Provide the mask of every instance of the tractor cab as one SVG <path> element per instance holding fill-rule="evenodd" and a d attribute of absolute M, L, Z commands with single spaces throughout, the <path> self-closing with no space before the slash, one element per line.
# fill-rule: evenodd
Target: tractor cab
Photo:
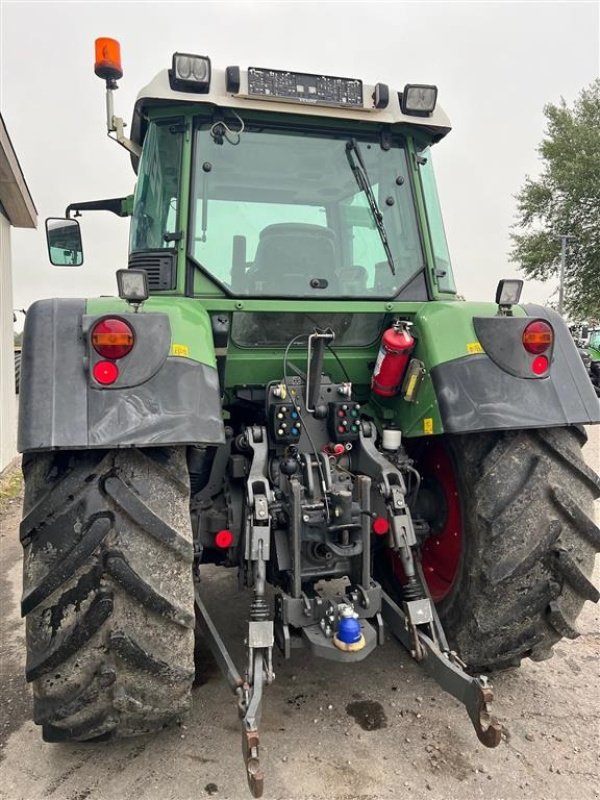
<path fill-rule="evenodd" d="M 449 132 L 448 120 L 436 103 L 436 87 L 406 85 L 399 93 L 381 84 L 366 87 L 361 80 L 250 68 L 229 67 L 223 71 L 212 70 L 208 58 L 175 53 L 171 70 L 159 74 L 137 99 L 132 126 L 133 139 L 142 157 L 133 156 L 138 175 L 134 198 L 130 245 L 132 260 L 139 263 L 143 253 L 163 257 L 170 252 L 184 259 L 185 285 L 193 295 L 249 298 L 426 300 L 441 292 L 453 295 L 455 290 L 431 163 L 430 145 Z M 161 269 L 162 288 L 180 283 L 165 279 L 166 266 Z M 190 63 L 204 80 L 193 81 Z"/>

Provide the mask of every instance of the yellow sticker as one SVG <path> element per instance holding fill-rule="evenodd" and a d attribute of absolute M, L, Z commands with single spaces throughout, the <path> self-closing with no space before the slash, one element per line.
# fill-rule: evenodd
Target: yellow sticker
<path fill-rule="evenodd" d="M 433 418 L 424 418 L 423 421 L 423 428 L 424 434 L 428 434 L 429 435 L 433 434 Z"/>
<path fill-rule="evenodd" d="M 189 355 L 189 347 L 184 344 L 179 344 L 173 343 L 171 349 L 171 355 L 175 356 L 186 357 Z"/>
<path fill-rule="evenodd" d="M 484 350 L 479 342 L 472 342 L 467 344 L 467 351 L 471 354 L 475 354 L 484 353 Z"/>

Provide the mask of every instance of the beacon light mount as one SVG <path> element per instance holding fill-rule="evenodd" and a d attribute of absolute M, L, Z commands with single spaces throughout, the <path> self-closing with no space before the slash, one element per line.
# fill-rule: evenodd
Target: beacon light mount
<path fill-rule="evenodd" d="M 117 40 L 106 37 L 100 37 L 95 40 L 95 59 L 94 70 L 96 75 L 106 82 L 106 123 L 108 136 L 137 157 L 141 156 L 141 147 L 123 134 L 126 124 L 122 118 L 115 116 L 113 92 L 118 89 L 117 80 L 123 76 L 123 72 L 121 60 L 120 44 Z"/>

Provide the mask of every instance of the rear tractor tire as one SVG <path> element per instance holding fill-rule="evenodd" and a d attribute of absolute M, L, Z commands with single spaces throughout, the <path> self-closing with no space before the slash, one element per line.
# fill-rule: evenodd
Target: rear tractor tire
<path fill-rule="evenodd" d="M 600 549 L 600 530 L 594 522 L 594 501 L 600 494 L 600 477 L 585 464 L 580 450 L 587 437 L 581 428 L 564 428 L 482 433 L 421 440 L 414 454 L 422 474 L 425 493 L 442 498 L 442 513 L 433 522 L 433 532 L 421 550 L 422 566 L 449 642 L 472 669 L 489 670 L 518 666 L 525 656 L 537 661 L 551 657 L 553 645 L 563 638 L 575 639 L 579 634 L 575 622 L 586 599 L 597 603 L 600 594 L 591 581 L 595 556 Z M 395 568 L 396 590 L 399 585 Z"/>
<path fill-rule="evenodd" d="M 189 483 L 184 448 L 151 448 L 143 450 L 79 451 L 36 454 L 24 456 L 25 496 L 21 538 L 24 549 L 24 588 L 21 613 L 26 616 L 27 680 L 33 684 L 34 721 L 42 726 L 45 741 L 80 740 L 129 736 L 155 731 L 179 719 L 189 707 L 194 670 L 194 602 L 192 574 L 193 547 L 189 510 Z"/>

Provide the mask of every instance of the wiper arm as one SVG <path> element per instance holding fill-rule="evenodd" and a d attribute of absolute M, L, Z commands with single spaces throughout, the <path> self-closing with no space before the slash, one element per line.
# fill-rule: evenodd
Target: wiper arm
<path fill-rule="evenodd" d="M 377 203 L 363 158 L 356 139 L 352 138 L 346 144 L 346 154 L 348 162 L 359 187 L 364 193 L 366 197 L 378 232 L 382 243 L 391 272 L 394 276 L 396 273 L 394 262 L 383 221 L 383 217 Z"/>

